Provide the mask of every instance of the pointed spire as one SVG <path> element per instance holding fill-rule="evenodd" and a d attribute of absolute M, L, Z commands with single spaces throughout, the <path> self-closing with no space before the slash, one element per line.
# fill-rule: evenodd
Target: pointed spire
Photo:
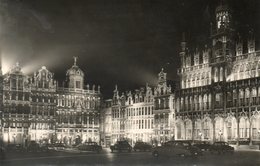
<path fill-rule="evenodd" d="M 185 32 L 182 33 L 181 47 L 181 51 L 184 52 L 185 52 L 186 48 L 186 43 Z"/>
<path fill-rule="evenodd" d="M 74 66 L 77 66 L 77 61 L 78 57 L 74 56 L 73 59 L 74 57 Z"/>
<path fill-rule="evenodd" d="M 147 82 L 146 81 L 146 90 L 149 86 Z"/>
<path fill-rule="evenodd" d="M 98 92 L 100 92 L 100 85 L 98 85 Z"/>

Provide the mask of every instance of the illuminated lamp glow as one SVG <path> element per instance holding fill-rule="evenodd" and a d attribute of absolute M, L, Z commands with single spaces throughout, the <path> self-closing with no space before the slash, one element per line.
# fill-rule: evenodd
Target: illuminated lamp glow
<path fill-rule="evenodd" d="M 2 70 L 3 75 L 4 74 L 8 73 L 11 69 L 13 65 L 14 64 L 16 64 L 10 59 L 8 59 L 3 56 L 1 56 L 1 66 L 0 66 Z"/>
<path fill-rule="evenodd" d="M 4 142 L 8 142 L 8 133 L 4 133 L 3 136 L 3 140 Z"/>

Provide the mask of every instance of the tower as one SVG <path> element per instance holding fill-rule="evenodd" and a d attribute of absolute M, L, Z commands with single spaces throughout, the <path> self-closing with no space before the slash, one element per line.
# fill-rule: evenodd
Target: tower
<path fill-rule="evenodd" d="M 68 87 L 70 88 L 77 89 L 83 89 L 84 81 L 84 74 L 82 70 L 77 66 L 77 59 L 79 58 L 75 57 L 74 58 L 74 63 L 72 67 L 67 71 L 66 75 L 68 83 Z"/>
<path fill-rule="evenodd" d="M 115 88 L 113 92 L 113 104 L 116 105 L 119 103 L 119 93 L 117 85 L 115 85 Z"/>
<path fill-rule="evenodd" d="M 212 75 L 214 75 L 214 82 L 218 82 L 225 81 L 226 77 L 231 73 L 231 68 L 232 58 L 234 55 L 234 38 L 232 26 L 232 22 L 231 11 L 228 6 L 225 0 L 221 0 L 220 5 L 216 8 L 215 13 L 216 25 L 215 30 L 212 34 L 212 57 L 211 62 L 213 62 L 212 67 Z"/>
<path fill-rule="evenodd" d="M 255 38 L 252 31 L 250 31 L 248 37 L 247 48 L 248 46 L 248 53 L 252 53 L 255 52 Z"/>
<path fill-rule="evenodd" d="M 239 56 L 243 54 L 243 42 L 240 35 L 238 35 L 238 40 L 236 44 L 236 56 Z"/>
<path fill-rule="evenodd" d="M 182 34 L 181 49 L 180 53 L 181 61 L 181 68 L 184 67 L 185 67 L 185 62 L 186 48 L 187 42 L 186 44 L 185 37 L 185 33 Z"/>

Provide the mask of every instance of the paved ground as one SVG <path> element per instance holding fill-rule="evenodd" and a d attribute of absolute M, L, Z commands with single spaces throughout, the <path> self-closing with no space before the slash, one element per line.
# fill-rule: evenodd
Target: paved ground
<path fill-rule="evenodd" d="M 241 166 L 260 166 L 260 150 L 248 151 L 237 151 L 233 154 L 217 155 L 206 154 L 196 159 L 192 158 L 170 157 L 164 157 L 154 158 L 150 152 L 113 153 L 105 150 L 99 154 L 92 153 L 64 152 L 35 153 L 8 153 L 5 161 L 1 161 L 0 166 L 13 166 L 20 165 L 27 166 L 34 165 L 38 166 L 57 165 L 73 166 L 82 165 L 93 165 L 97 166 L 102 165 L 146 165 L 148 166 L 153 165 L 157 166 L 164 165 L 172 165 L 211 166 L 222 166 L 226 165 L 228 166 L 232 165 Z"/>

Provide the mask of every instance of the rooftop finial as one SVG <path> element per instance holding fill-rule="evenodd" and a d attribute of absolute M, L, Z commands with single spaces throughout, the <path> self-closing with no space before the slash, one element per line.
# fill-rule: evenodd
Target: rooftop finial
<path fill-rule="evenodd" d="M 78 57 L 74 56 L 73 59 L 74 57 L 74 66 L 77 66 L 77 61 Z"/>

